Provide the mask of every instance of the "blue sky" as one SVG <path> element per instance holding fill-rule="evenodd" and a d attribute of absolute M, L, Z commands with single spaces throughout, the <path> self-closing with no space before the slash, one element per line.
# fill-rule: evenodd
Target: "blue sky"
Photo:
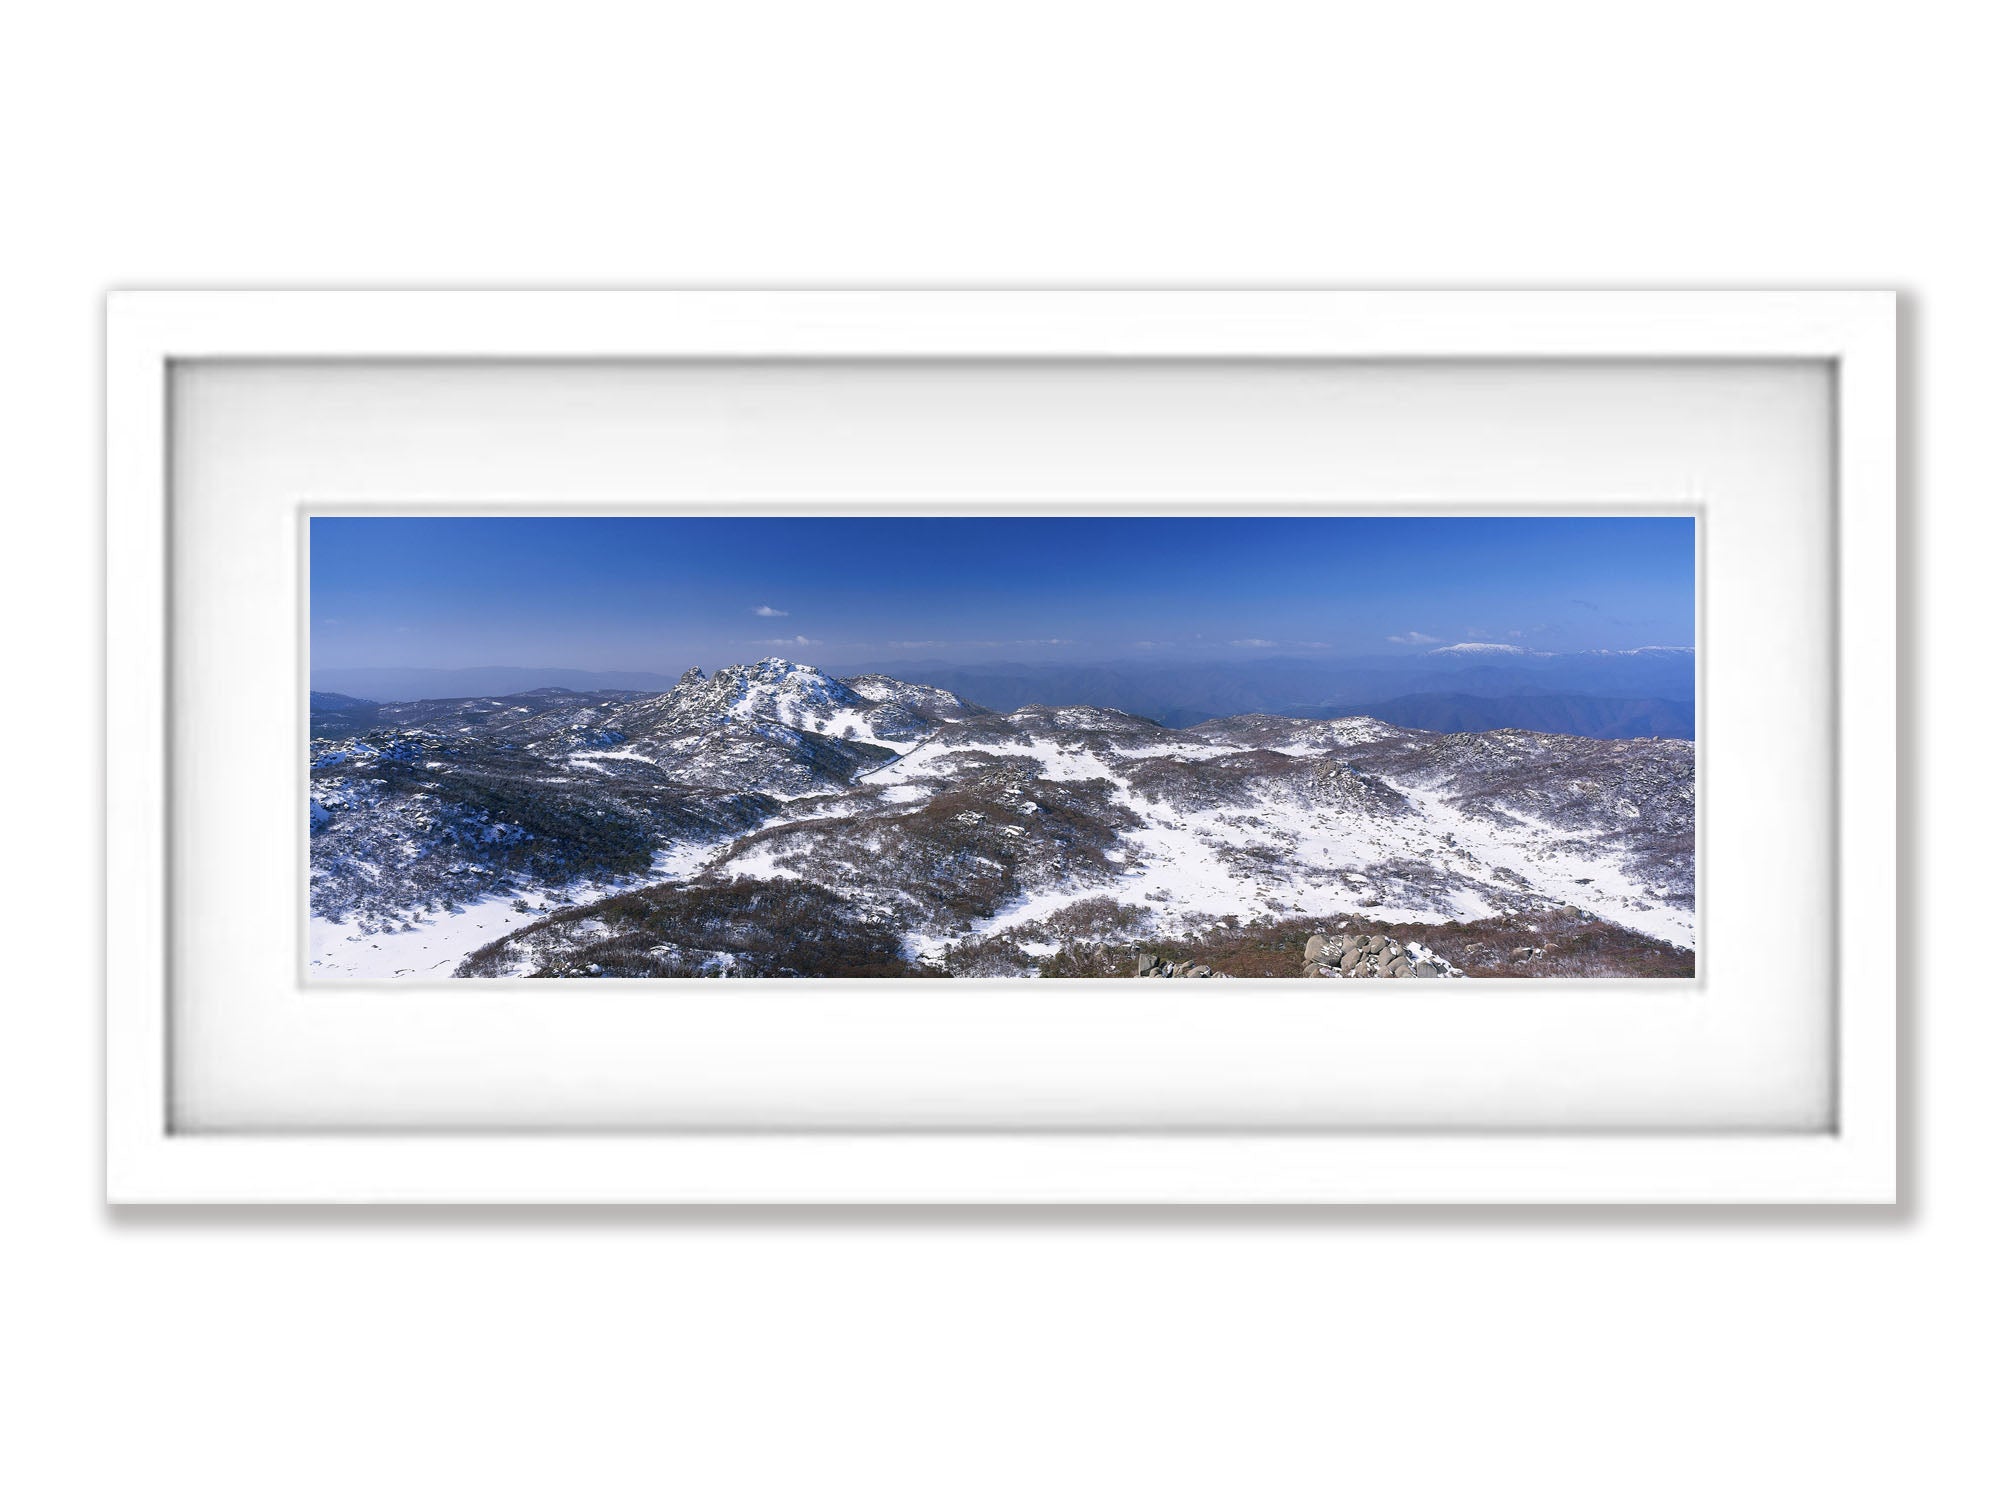
<path fill-rule="evenodd" d="M 1695 643 L 1694 521 L 1684 518 L 521 518 L 317 517 L 311 523 L 311 648 L 314 667 L 542 666 L 669 672 L 778 654 L 827 666 L 909 658 L 960 662 L 1399 654 L 1475 639 L 1557 651 Z"/>

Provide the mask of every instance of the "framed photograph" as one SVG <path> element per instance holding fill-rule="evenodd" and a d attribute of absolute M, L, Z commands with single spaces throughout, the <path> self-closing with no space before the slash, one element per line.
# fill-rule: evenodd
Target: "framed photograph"
<path fill-rule="evenodd" d="M 117 1203 L 1893 1203 L 1896 1191 L 1895 766 L 1895 301 L 1889 293 L 748 292 L 115 293 L 108 309 L 109 733 L 108 1190 Z"/>

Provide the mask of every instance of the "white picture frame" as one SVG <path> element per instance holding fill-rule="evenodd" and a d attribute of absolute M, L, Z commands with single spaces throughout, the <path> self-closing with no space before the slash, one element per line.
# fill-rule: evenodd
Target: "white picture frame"
<path fill-rule="evenodd" d="M 706 292 L 117 293 L 107 313 L 109 953 L 106 1010 L 106 1194 L 114 1203 L 701 1203 L 870 1204 L 1771 1203 L 1893 1204 L 1897 1177 L 1896 833 L 1894 692 L 1895 652 L 1896 317 L 1894 295 L 1880 292 Z M 1833 380 L 1835 792 L 1831 1104 L 1824 1129 L 1793 1131 L 808 1130 L 207 1132 L 174 1128 L 169 980 L 171 800 L 168 767 L 172 372 L 184 361 L 464 361 L 1124 361 L 1571 362 L 1796 361 L 1824 364 Z"/>

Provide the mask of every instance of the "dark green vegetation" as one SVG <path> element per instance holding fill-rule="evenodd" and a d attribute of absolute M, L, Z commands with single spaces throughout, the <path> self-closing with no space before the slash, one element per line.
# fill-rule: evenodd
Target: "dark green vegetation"
<path fill-rule="evenodd" d="M 802 880 L 740 880 L 703 885 L 655 885 L 554 914 L 473 952 L 458 966 L 457 977 L 616 977 L 667 978 L 722 974 L 732 977 L 945 977 L 943 971 L 909 964 L 902 957 L 898 932 L 856 913 L 852 905 L 822 886 Z"/>
<path fill-rule="evenodd" d="M 1153 915 L 1143 907 L 1118 902 L 1108 896 L 1081 900 L 1044 918 L 1017 925 L 1001 935 L 969 940 L 948 947 L 940 958 L 941 967 L 953 977 L 1113 978 L 1131 975 L 1134 943 L 1153 925 Z"/>
<path fill-rule="evenodd" d="M 882 911 L 907 927 L 950 933 L 968 931 L 1035 890 L 1057 881 L 1108 882 L 1116 870 L 1104 855 L 1134 818 L 1095 782 L 1055 783 L 1034 779 L 1035 763 L 970 750 L 957 759 L 952 785 L 919 803 L 878 806 L 854 798 L 849 816 L 805 819 L 757 831 L 729 848 L 727 859 L 769 860 L 800 877 L 842 891 L 868 890 Z"/>
<path fill-rule="evenodd" d="M 579 878 L 638 877 L 650 868 L 656 847 L 677 839 L 721 840 L 754 826 L 774 813 L 778 803 L 754 792 L 707 792 L 673 785 L 650 767 L 618 779 L 549 777 L 544 760 L 490 739 L 376 728 L 322 753 L 310 772 L 314 827 L 311 910 L 334 919 L 353 914 L 379 930 L 489 894 L 565 885 Z"/>

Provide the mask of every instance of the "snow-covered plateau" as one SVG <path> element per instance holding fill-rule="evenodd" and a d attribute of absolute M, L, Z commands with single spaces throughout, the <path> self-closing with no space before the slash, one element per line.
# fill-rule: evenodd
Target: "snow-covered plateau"
<path fill-rule="evenodd" d="M 309 970 L 318 979 L 717 974 L 955 975 L 1115 973 L 1135 946 L 1207 945 L 1254 973 L 1260 932 L 1298 968 L 1295 930 L 1359 918 L 1435 950 L 1447 973 L 1692 973 L 1694 940 L 1694 745 L 1676 740 L 1598 740 L 1512 730 L 1440 735 L 1358 717 L 1320 720 L 1246 714 L 1174 729 L 1108 708 L 1035 706 L 996 714 L 945 690 L 877 675 L 844 679 L 773 658 L 684 678 L 665 695 L 562 692 L 382 705 L 358 733 L 350 714 L 330 715 L 311 744 Z"/>

